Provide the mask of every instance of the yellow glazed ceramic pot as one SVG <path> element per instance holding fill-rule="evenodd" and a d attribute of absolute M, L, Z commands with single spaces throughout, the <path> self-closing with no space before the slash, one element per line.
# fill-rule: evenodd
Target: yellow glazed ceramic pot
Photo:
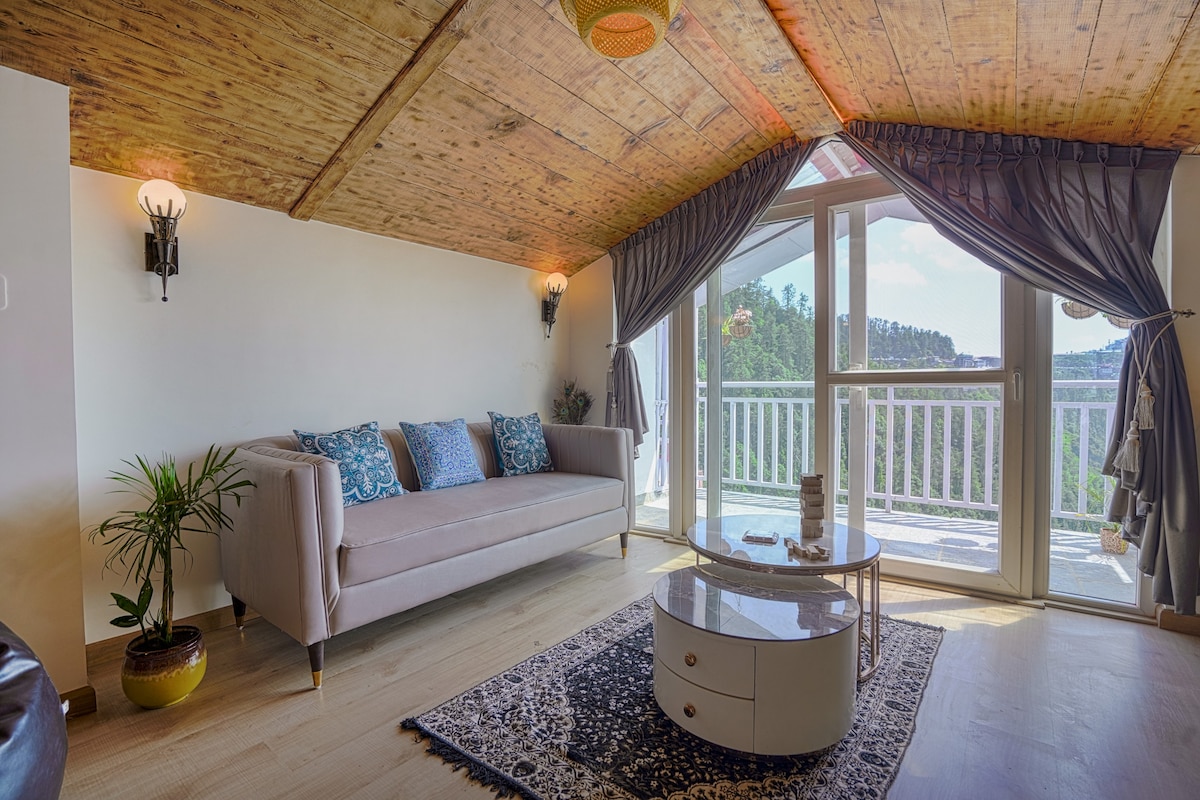
<path fill-rule="evenodd" d="M 205 674 L 207 659 L 206 649 L 199 629 L 193 626 L 175 626 L 173 633 L 173 645 L 166 649 L 148 649 L 142 635 L 127 644 L 122 672 L 122 687 L 127 697 L 136 704 L 145 708 L 159 708 L 172 705 L 185 699 L 198 685 Z"/>

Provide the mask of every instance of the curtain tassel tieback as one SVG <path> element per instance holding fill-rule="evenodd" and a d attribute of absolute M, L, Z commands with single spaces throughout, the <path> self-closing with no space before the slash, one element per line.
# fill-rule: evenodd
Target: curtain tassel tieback
<path fill-rule="evenodd" d="M 629 343 L 612 342 L 605 345 L 610 351 L 610 362 L 606 377 L 607 387 L 607 394 L 610 400 L 610 408 L 614 410 L 618 407 L 617 398 L 614 391 L 615 386 L 613 364 L 613 360 L 618 349 L 627 349 L 631 347 Z"/>
<path fill-rule="evenodd" d="M 1154 420 L 1154 397 L 1143 376 L 1139 381 L 1134 411 L 1134 419 L 1137 427 L 1141 430 L 1153 429 L 1155 427 Z"/>
<path fill-rule="evenodd" d="M 1167 323 L 1158 332 L 1147 347 L 1144 362 L 1138 353 L 1136 343 L 1131 341 L 1133 349 L 1134 365 L 1138 375 L 1137 392 L 1131 422 L 1125 438 L 1114 457 L 1113 464 L 1116 468 L 1135 473 L 1140 472 L 1140 431 L 1155 429 L 1154 412 L 1155 397 L 1147 382 L 1146 378 L 1154 348 L 1167 330 L 1181 317 L 1191 317 L 1195 313 L 1190 309 L 1186 310 L 1171 310 L 1133 321 L 1132 325 L 1136 326 L 1160 319 L 1166 319 Z"/>
<path fill-rule="evenodd" d="M 1138 423 L 1135 419 L 1131 421 L 1125 438 L 1114 457 L 1113 466 L 1124 471 L 1136 473 L 1140 471 L 1140 435 Z"/>

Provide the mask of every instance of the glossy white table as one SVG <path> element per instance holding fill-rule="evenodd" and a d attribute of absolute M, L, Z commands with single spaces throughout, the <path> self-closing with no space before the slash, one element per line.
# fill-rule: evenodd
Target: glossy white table
<path fill-rule="evenodd" d="M 858 654 L 857 622 L 862 612 L 851 593 L 822 577 L 792 577 L 755 573 L 720 564 L 707 564 L 674 571 L 660 578 L 654 588 L 654 692 L 657 703 L 670 718 L 694 735 L 725 747 L 765 755 L 799 754 L 825 748 L 843 739 L 853 725 Z"/>
<path fill-rule="evenodd" d="M 799 513 L 792 515 L 735 515 L 699 521 L 687 531 L 688 545 L 698 554 L 715 562 L 751 572 L 795 576 L 847 575 L 856 574 L 856 598 L 863 611 L 870 611 L 869 629 L 860 616 L 859 637 L 867 648 L 868 662 L 860 668 L 859 679 L 864 680 L 875 674 L 879 664 L 879 608 L 880 604 L 879 569 L 880 543 L 866 532 L 838 523 L 826 521 L 822 523 L 823 536 L 803 539 Z M 817 544 L 829 548 L 830 558 L 826 562 L 793 557 L 784 544 L 785 537 L 793 538 L 803 545 Z M 772 545 L 749 543 L 742 538 L 747 531 L 778 533 L 778 542 Z M 864 605 L 864 578 L 869 578 L 870 590 L 869 605 Z"/>

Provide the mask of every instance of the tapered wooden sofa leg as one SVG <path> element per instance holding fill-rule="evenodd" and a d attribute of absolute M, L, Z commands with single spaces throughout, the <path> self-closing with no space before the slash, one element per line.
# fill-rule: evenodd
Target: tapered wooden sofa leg
<path fill-rule="evenodd" d="M 627 554 L 629 533 L 628 532 L 624 532 L 619 535 L 620 537 L 620 542 L 622 558 L 626 558 Z"/>
<path fill-rule="evenodd" d="M 322 684 L 322 680 L 324 653 L 324 641 L 319 641 L 308 646 L 308 653 L 314 688 L 320 689 Z"/>
<path fill-rule="evenodd" d="M 236 627 L 240 630 L 244 629 L 245 618 L 247 607 L 246 603 L 236 597 L 232 597 L 232 604 Z"/>

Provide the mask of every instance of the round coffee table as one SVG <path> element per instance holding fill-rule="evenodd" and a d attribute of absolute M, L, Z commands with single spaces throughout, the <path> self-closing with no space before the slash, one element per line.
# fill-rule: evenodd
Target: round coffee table
<path fill-rule="evenodd" d="M 856 598 L 862 611 L 870 613 L 869 631 L 860 616 L 859 622 L 859 638 L 867 646 L 868 662 L 860 667 L 859 680 L 865 680 L 874 674 L 879 664 L 879 570 L 880 544 L 871 534 L 840 523 L 824 521 L 820 538 L 802 538 L 799 513 L 792 515 L 733 515 L 699 521 L 686 532 L 689 545 L 697 554 L 718 563 L 752 572 L 793 576 L 856 575 Z M 793 538 L 802 545 L 816 544 L 829 549 L 829 559 L 821 561 L 800 558 L 790 553 L 784 542 L 785 538 Z M 748 534 L 775 534 L 778 540 L 771 544 L 757 543 L 743 539 Z M 864 578 L 869 578 L 870 590 L 869 605 L 864 605 Z"/>
<path fill-rule="evenodd" d="M 769 575 L 713 563 L 679 569 L 661 577 L 654 586 L 654 690 L 656 701 L 669 718 L 696 736 L 725 747 L 765 755 L 791 755 L 822 749 L 842 740 L 854 723 L 860 608 L 850 592 L 821 577 Z"/>

